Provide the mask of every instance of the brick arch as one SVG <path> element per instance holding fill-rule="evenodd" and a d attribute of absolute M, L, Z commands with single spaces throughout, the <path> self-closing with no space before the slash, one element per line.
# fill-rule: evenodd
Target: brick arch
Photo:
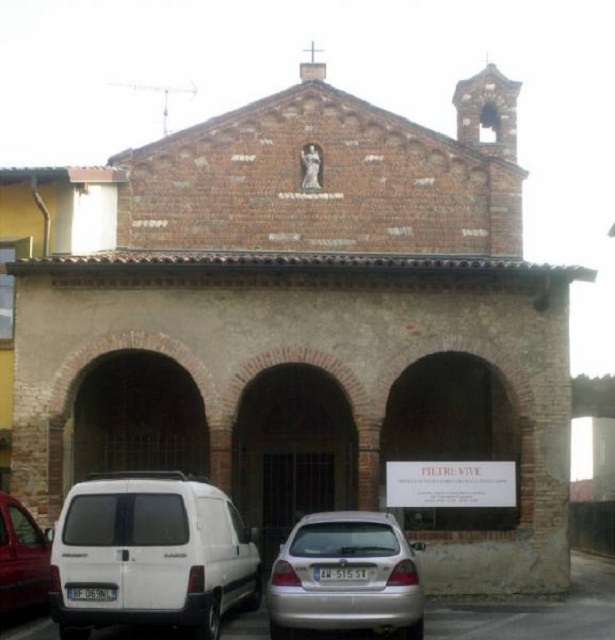
<path fill-rule="evenodd" d="M 450 336 L 436 336 L 417 341 L 412 347 L 401 352 L 385 365 L 379 377 L 379 384 L 374 399 L 376 410 L 384 418 L 390 389 L 394 383 L 409 366 L 426 356 L 452 352 L 466 353 L 480 358 L 493 367 L 501 374 L 502 382 L 510 394 L 511 402 L 521 424 L 525 424 L 532 412 L 534 398 L 528 378 L 518 362 L 510 357 L 509 353 L 494 343 L 476 336 L 448 335 Z"/>
<path fill-rule="evenodd" d="M 174 360 L 191 375 L 200 392 L 206 411 L 209 405 L 216 406 L 218 395 L 211 373 L 185 344 L 162 333 L 149 333 L 134 331 L 108 336 L 101 340 L 87 345 L 71 353 L 58 369 L 53 381 L 49 407 L 50 419 L 58 426 L 62 426 L 68 416 L 77 394 L 80 383 L 99 357 L 117 351 L 134 350 L 147 351 L 166 356 Z"/>
<path fill-rule="evenodd" d="M 249 383 L 253 381 L 261 372 L 278 365 L 285 364 L 306 364 L 314 366 L 323 370 L 330 374 L 340 386 L 348 401 L 356 423 L 363 423 L 368 416 L 371 403 L 364 387 L 350 367 L 331 354 L 309 347 L 279 347 L 262 353 L 242 363 L 231 379 L 224 394 L 222 404 L 222 410 L 227 420 L 236 418 L 237 412 L 243 392 Z"/>

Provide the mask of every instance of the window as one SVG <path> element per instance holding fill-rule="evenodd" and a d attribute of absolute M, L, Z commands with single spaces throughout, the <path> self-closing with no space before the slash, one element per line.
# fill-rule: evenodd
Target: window
<path fill-rule="evenodd" d="M 63 541 L 69 545 L 94 546 L 169 546 L 186 544 L 189 540 L 189 527 L 182 496 L 174 494 L 100 494 L 78 496 L 74 498 L 67 517 L 63 534 Z"/>
<path fill-rule="evenodd" d="M 250 540 L 248 532 L 239 513 L 233 504 L 227 503 L 227 504 L 236 533 L 238 540 L 241 544 L 247 544 Z"/>
<path fill-rule="evenodd" d="M 78 496 L 73 500 L 67 518 L 63 533 L 63 541 L 69 545 L 106 546 L 120 543 L 119 536 L 116 535 L 116 515 L 121 496 L 112 494 L 104 495 L 98 495 Z"/>
<path fill-rule="evenodd" d="M 13 336 L 14 293 L 14 277 L 7 275 L 5 263 L 15 260 L 15 249 L 11 247 L 0 246 L 0 340 L 11 340 Z"/>
<path fill-rule="evenodd" d="M 289 551 L 292 555 L 302 557 L 316 557 L 320 556 L 335 557 L 388 557 L 399 553 L 399 544 L 393 531 L 389 526 L 375 523 L 359 523 L 337 522 L 335 523 L 321 523 L 303 526 L 297 533 Z"/>
<path fill-rule="evenodd" d="M 8 275 L 6 269 L 6 263 L 25 257 L 29 257 L 31 253 L 32 238 L 28 237 L 15 240 L 5 241 L 0 240 L 0 346 L 3 344 L 12 343 L 14 326 L 15 276 Z"/>
<path fill-rule="evenodd" d="M 480 122 L 481 126 L 480 131 L 480 141 L 484 143 L 495 143 L 499 141 L 500 129 L 501 120 L 497 108 L 494 104 L 489 103 L 484 106 L 480 116 Z"/>
<path fill-rule="evenodd" d="M 20 544 L 27 546 L 38 545 L 43 544 L 44 542 L 39 533 L 30 521 L 27 515 L 20 509 L 12 505 L 9 505 L 8 509 L 15 533 Z"/>
<path fill-rule="evenodd" d="M 187 518 L 182 497 L 175 494 L 135 494 L 134 499 L 134 504 L 132 512 L 133 520 L 126 543 L 130 545 L 141 546 L 159 546 L 182 545 L 189 541 L 189 531 Z"/>

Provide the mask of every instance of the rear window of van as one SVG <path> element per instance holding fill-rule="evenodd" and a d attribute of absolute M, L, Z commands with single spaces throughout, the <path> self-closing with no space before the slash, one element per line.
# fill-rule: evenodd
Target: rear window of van
<path fill-rule="evenodd" d="M 187 517 L 182 497 L 177 494 L 96 494 L 75 496 L 69 508 L 64 527 L 62 539 L 65 544 L 79 546 L 173 546 L 186 544 L 189 540 L 189 530 Z"/>

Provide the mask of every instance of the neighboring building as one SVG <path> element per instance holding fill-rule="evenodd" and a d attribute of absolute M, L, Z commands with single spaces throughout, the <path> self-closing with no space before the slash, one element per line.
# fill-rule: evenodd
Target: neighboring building
<path fill-rule="evenodd" d="M 608 417 L 593 418 L 593 439 L 594 453 L 593 464 L 595 484 L 595 499 L 600 500 L 608 500 L 615 501 L 615 412 L 609 414 L 602 411 L 599 415 Z M 609 395 L 610 399 L 609 407 L 613 407 L 615 403 L 615 380 L 610 376 L 611 387 Z M 608 233 L 609 237 L 615 237 L 615 224 L 613 224 Z"/>
<path fill-rule="evenodd" d="M 302 84 L 139 149 L 126 151 L 111 159 L 109 171 L 125 171 L 129 181 L 118 186 L 117 237 L 111 251 L 73 250 L 8 265 L 18 284 L 12 478 L 15 490 L 39 516 L 54 521 L 68 487 L 92 470 L 176 468 L 204 476 L 231 493 L 250 522 L 263 528 L 263 551 L 268 560 L 301 512 L 325 509 L 386 509 L 386 462 L 514 462 L 518 495 L 515 506 L 397 510 L 407 529 L 430 545 L 422 559 L 429 591 L 437 594 L 560 593 L 570 586 L 567 529 L 571 403 L 568 316 L 570 282 L 595 278 L 591 270 L 526 263 L 522 243 L 522 185 L 527 173 L 516 165 L 517 98 L 521 87 L 489 64 L 480 74 L 458 84 L 453 100 L 458 114 L 458 141 L 448 138 L 325 84 L 324 65 L 302 65 Z M 495 131 L 494 142 L 481 142 L 481 124 Z"/>
<path fill-rule="evenodd" d="M 597 501 L 615 501 L 615 418 L 593 418 L 593 499 Z"/>
<path fill-rule="evenodd" d="M 14 331 L 15 327 L 15 277 L 7 273 L 6 264 L 16 259 L 47 256 L 52 246 L 55 254 L 69 254 L 115 248 L 116 232 L 115 224 L 117 195 L 114 182 L 123 179 L 123 172 L 108 168 L 84 168 L 49 167 L 45 168 L 0 168 L 0 489 L 10 490 L 10 472 L 13 400 L 13 375 L 15 355 Z M 53 317 L 46 319 L 53 323 Z"/>
<path fill-rule="evenodd" d="M 615 556 L 615 418 L 592 418 L 593 456 L 593 479 L 571 482 L 571 492 L 569 540 L 572 547 L 582 551 L 610 556 Z"/>
<path fill-rule="evenodd" d="M 570 489 L 570 499 L 571 503 L 582 502 L 591 502 L 594 498 L 594 484 L 593 479 L 584 479 L 582 480 L 576 480 L 571 482 Z"/>

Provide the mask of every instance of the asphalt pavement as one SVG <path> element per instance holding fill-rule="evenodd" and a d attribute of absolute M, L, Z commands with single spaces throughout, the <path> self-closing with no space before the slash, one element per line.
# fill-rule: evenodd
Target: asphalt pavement
<path fill-rule="evenodd" d="M 425 618 L 425 640 L 615 640 L 615 560 L 576 552 L 572 556 L 572 586 L 569 596 L 554 601 L 541 599 L 475 600 L 471 602 L 429 601 Z M 0 640 L 59 640 L 56 626 L 48 617 L 40 613 L 18 617 L 0 630 Z M 231 615 L 224 620 L 221 640 L 269 640 L 267 612 L 263 607 L 258 613 Z M 127 627 L 114 627 L 93 632 L 90 640 L 180 640 L 180 635 L 167 632 L 157 633 L 151 630 L 134 630 Z M 369 634 L 309 634 L 301 635 L 306 640 L 330 640 L 343 638 L 347 640 L 361 640 L 375 637 Z"/>
<path fill-rule="evenodd" d="M 465 602 L 429 601 L 425 618 L 425 640 L 615 640 L 615 559 L 606 558 L 574 552 L 572 556 L 572 585 L 570 593 L 567 597 L 555 600 L 527 598 L 491 601 L 487 599 L 479 601 Z M 265 640 L 269 639 L 266 612 L 262 610 L 258 613 L 228 618 L 223 626 L 222 640 Z M 308 634 L 301 637 L 307 640 L 328 640 L 343 637 L 338 634 Z M 352 634 L 352 640 L 373 637 L 368 634 Z"/>

